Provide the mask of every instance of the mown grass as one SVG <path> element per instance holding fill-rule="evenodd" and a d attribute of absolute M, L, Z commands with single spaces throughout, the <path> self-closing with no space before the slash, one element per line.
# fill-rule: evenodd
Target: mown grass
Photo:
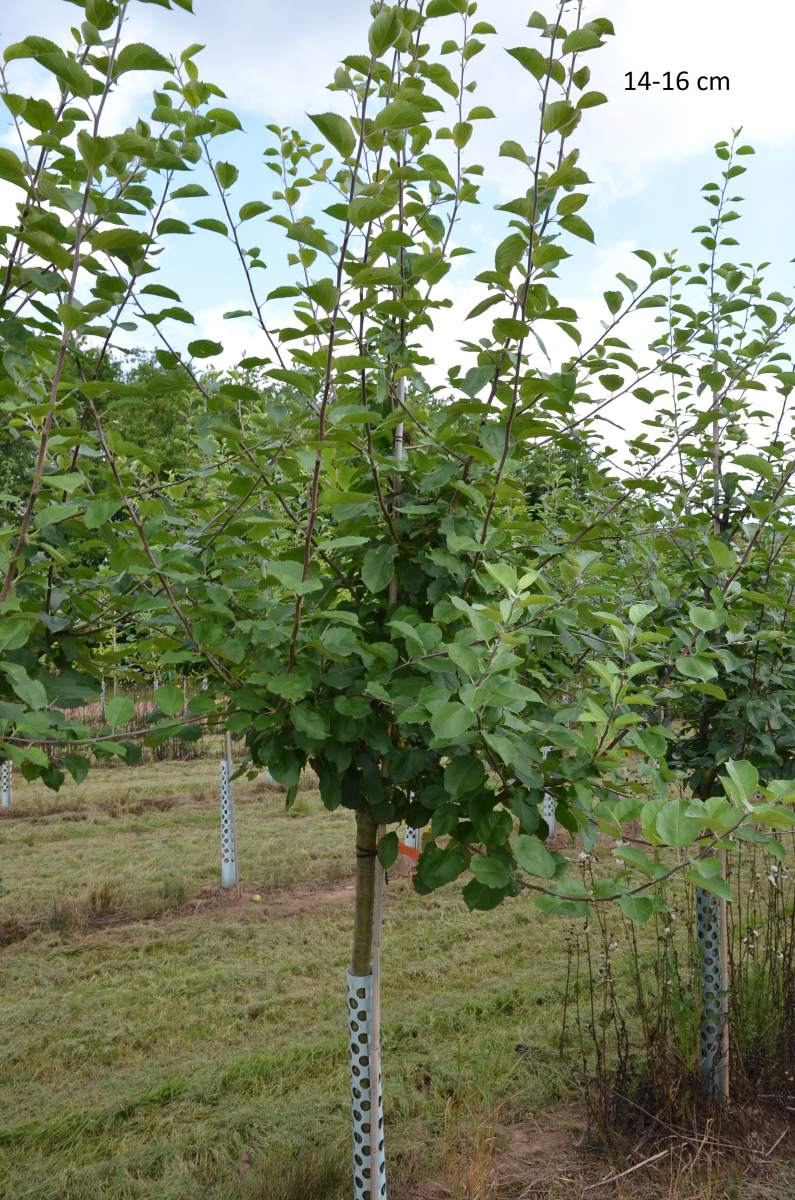
<path fill-rule="evenodd" d="M 180 905 L 218 882 L 218 821 L 214 761 L 96 772 L 80 790 L 65 787 L 57 799 L 17 781 L 12 812 L 0 822 L 0 877 L 9 892 L 0 898 L 0 922 L 19 921 L 28 935 L 0 950 L 0 1195 L 13 1200 L 332 1200 L 349 1196 L 348 1090 L 343 992 L 352 923 L 349 907 L 323 904 L 287 917 L 269 906 L 267 887 L 336 879 L 353 870 L 353 822 L 349 813 L 325 814 L 309 780 L 294 814 L 286 814 L 278 791 L 240 782 L 238 824 L 242 881 L 262 891 L 262 904 L 242 898 L 229 907 L 191 913 Z M 468 914 L 456 886 L 421 899 L 404 877 L 389 882 L 384 934 L 383 1055 L 393 1200 L 414 1198 L 413 1181 L 443 1177 L 476 1178 L 461 1158 L 481 1154 L 486 1179 L 497 1126 L 528 1117 L 554 1122 L 561 1107 L 578 1101 L 570 1070 L 557 1049 L 565 987 L 564 924 L 540 916 L 526 896 L 487 914 Z M 106 928 L 53 921 L 57 906 L 84 905 L 93 893 L 97 906 L 126 920 Z M 462 1182 L 452 1200 L 488 1200 Z"/>
<path fill-rule="evenodd" d="M 129 917 L 150 915 L 167 882 L 179 879 L 187 899 L 218 879 L 218 821 L 214 790 L 216 763 L 189 763 L 96 773 L 80 791 L 64 788 L 50 813 L 53 798 L 16 780 L 13 812 L 2 823 L 2 919 L 34 923 L 34 932 L 1 952 L 3 1020 L 0 1032 L 0 1194 L 20 1200 L 115 1198 L 269 1195 L 267 1178 L 318 1172 L 330 1200 L 338 1187 L 323 1162 L 340 1166 L 340 1195 L 347 1195 L 348 1095 L 343 989 L 352 923 L 348 907 L 322 907 L 287 918 L 269 916 L 266 887 L 339 878 L 352 870 L 353 822 L 349 813 L 323 814 L 314 789 L 302 791 L 298 815 L 286 814 L 278 792 L 239 784 L 238 833 L 243 881 L 263 890 L 263 901 L 226 918 L 221 911 L 126 923 L 105 929 L 59 929 L 51 920 L 55 906 L 97 891 L 104 884 Z M 438 1159 L 446 1105 L 484 1068 L 512 1094 L 515 1106 L 559 1099 L 566 1092 L 552 1041 L 561 1016 L 563 957 L 526 900 L 481 917 L 468 915 L 456 889 L 419 899 L 404 878 L 390 882 L 384 939 L 384 1056 L 391 1155 L 405 1177 L 432 1170 Z M 532 1045 L 532 1055 L 516 1056 L 518 1043 Z M 151 802 L 170 798 L 175 803 L 163 812 Z"/>
<path fill-rule="evenodd" d="M 104 911 L 143 917 L 155 915 L 194 897 L 207 883 L 218 883 L 219 841 L 218 814 L 218 761 L 200 760 L 187 763 L 162 763 L 98 771 L 80 788 L 68 783 L 55 797 L 40 785 L 28 785 L 18 777 L 14 784 L 14 807 L 0 817 L 0 878 L 14 895 L 0 910 L 22 921 L 40 920 L 68 926 L 70 911 L 76 903 L 90 906 L 91 894 L 105 891 Z M 284 798 L 278 789 L 242 779 L 235 783 L 238 808 L 238 853 L 242 878 L 255 887 L 281 887 L 300 882 L 312 883 L 336 879 L 350 870 L 350 814 L 326 814 L 320 823 L 321 805 L 317 793 L 307 786 L 291 812 L 285 812 Z M 313 834 L 296 836 L 300 822 L 309 820 Z"/>

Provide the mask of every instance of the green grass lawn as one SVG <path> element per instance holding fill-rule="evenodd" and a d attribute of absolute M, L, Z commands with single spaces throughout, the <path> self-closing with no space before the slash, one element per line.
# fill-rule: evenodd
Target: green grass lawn
<path fill-rule="evenodd" d="M 15 931 L 0 954 L 0 1195 L 9 1200 L 210 1200 L 331 1200 L 348 1196 L 348 1097 L 344 989 L 352 921 L 351 906 L 330 901 L 287 916 L 267 889 L 338 880 L 353 871 L 353 818 L 348 812 L 325 814 L 309 781 L 289 815 L 277 790 L 240 780 L 238 818 L 242 895 L 191 911 L 191 902 L 217 885 L 220 864 L 215 761 L 200 761 L 97 770 L 80 789 L 65 786 L 58 797 L 16 779 L 13 810 L 0 820 L 0 925 Z M 383 1060 L 393 1200 L 413 1197 L 415 1180 L 448 1177 L 459 1150 L 489 1158 L 496 1128 L 535 1114 L 559 1116 L 578 1096 L 558 1048 L 566 970 L 565 924 L 540 916 L 525 896 L 489 914 L 468 914 L 456 886 L 421 899 L 404 876 L 389 882 L 384 934 Z M 461 1176 L 452 1200 L 487 1200 L 492 1195 Z"/>

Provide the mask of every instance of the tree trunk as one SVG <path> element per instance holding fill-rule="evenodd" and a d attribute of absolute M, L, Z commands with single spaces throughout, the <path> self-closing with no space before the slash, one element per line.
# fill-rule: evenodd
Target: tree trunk
<path fill-rule="evenodd" d="M 354 924 L 351 971 L 354 976 L 365 976 L 371 974 L 374 921 L 374 905 L 376 881 L 377 824 L 367 812 L 356 811 L 356 860 Z"/>

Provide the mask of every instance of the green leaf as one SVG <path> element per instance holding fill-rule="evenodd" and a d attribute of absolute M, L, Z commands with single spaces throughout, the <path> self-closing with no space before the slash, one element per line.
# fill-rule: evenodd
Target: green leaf
<path fill-rule="evenodd" d="M 626 917 L 634 923 L 641 925 L 648 921 L 655 911 L 655 905 L 650 897 L 638 895 L 634 896 L 624 895 L 618 901 L 618 905 Z"/>
<path fill-rule="evenodd" d="M 529 333 L 529 324 L 512 318 L 497 318 L 493 324 L 493 334 L 494 340 L 499 342 L 524 339 Z"/>
<path fill-rule="evenodd" d="M 693 604 L 689 606 L 689 619 L 691 624 L 700 630 L 707 632 L 716 629 L 725 621 L 726 617 L 725 611 L 721 609 L 715 610 Z"/>
<path fill-rule="evenodd" d="M 276 676 L 267 681 L 267 690 L 285 699 L 296 701 L 301 699 L 311 691 L 311 679 L 306 675 L 300 672 L 296 672 L 292 674 Z"/>
<path fill-rule="evenodd" d="M 470 866 L 470 855 L 466 848 L 454 842 L 443 848 L 431 844 L 426 848 L 419 862 L 416 879 L 418 884 L 426 890 L 436 889 L 458 878 Z"/>
<path fill-rule="evenodd" d="M 478 881 L 485 886 L 491 888 L 505 888 L 510 882 L 511 874 L 505 863 L 500 858 L 489 856 L 474 856 L 471 865 L 471 871 Z"/>
<path fill-rule="evenodd" d="M 233 111 L 225 108 L 216 107 L 211 109 L 206 112 L 206 117 L 220 127 L 218 132 L 223 133 L 235 130 L 241 130 L 242 126 L 239 119 Z"/>
<path fill-rule="evenodd" d="M 270 211 L 271 206 L 261 201 L 251 201 L 242 205 L 239 211 L 239 218 L 241 222 L 247 221 L 257 216 Z"/>
<path fill-rule="evenodd" d="M 728 570 L 732 568 L 736 560 L 736 555 L 726 543 L 719 539 L 714 537 L 708 537 L 708 548 L 715 564 L 720 570 Z"/>
<path fill-rule="evenodd" d="M 687 813 L 690 801 L 684 800 L 673 800 L 664 804 L 658 813 L 656 819 L 656 829 L 659 836 L 666 845 L 677 848 L 681 848 L 689 845 L 698 838 L 702 828 L 702 822 L 699 818 L 688 816 Z"/>
<path fill-rule="evenodd" d="M 326 140 L 345 158 L 352 156 L 357 144 L 356 136 L 349 123 L 344 117 L 332 112 L 317 114 L 309 114 L 311 120 Z"/>
<path fill-rule="evenodd" d="M 542 128 L 545 133 L 551 133 L 562 129 L 571 123 L 577 111 L 568 100 L 560 100 L 551 102 L 546 107 L 542 121 Z"/>
<path fill-rule="evenodd" d="M 547 59 L 534 47 L 515 47 L 507 49 L 507 53 L 517 61 L 539 81 L 543 78 L 547 71 L 548 67 Z"/>
<path fill-rule="evenodd" d="M 495 255 L 495 262 L 497 270 L 502 273 L 508 274 L 517 265 L 521 262 L 527 252 L 527 240 L 520 234 L 516 233 L 508 236 L 497 248 Z"/>
<path fill-rule="evenodd" d="M 114 499 L 99 499 L 91 500 L 86 510 L 84 518 L 85 527 L 92 530 L 99 528 L 112 518 L 115 513 L 122 507 L 122 501 Z"/>
<path fill-rule="evenodd" d="M 231 188 L 237 180 L 239 175 L 238 169 L 235 165 L 228 162 L 220 161 L 216 164 L 216 175 L 219 183 L 224 190 Z"/>
<path fill-rule="evenodd" d="M 223 347 L 221 343 L 206 339 L 198 339 L 188 343 L 188 351 L 191 356 L 197 358 L 207 358 L 215 356 L 223 352 Z"/>
<path fill-rule="evenodd" d="M 145 236 L 136 230 L 124 228 L 102 230 L 91 235 L 91 243 L 94 250 L 110 253 L 115 252 L 131 252 L 138 251 L 142 253 L 147 240 Z"/>
<path fill-rule="evenodd" d="M 526 165 L 529 162 L 527 153 L 519 143 L 511 140 L 502 142 L 499 153 L 500 157 L 506 157 L 515 159 Z"/>
<path fill-rule="evenodd" d="M 722 899 L 730 901 L 733 899 L 731 887 L 721 874 L 708 874 L 696 869 L 685 875 L 685 879 L 695 886 L 710 892 Z"/>
<path fill-rule="evenodd" d="M 0 667 L 10 679 L 13 690 L 18 697 L 32 709 L 43 709 L 47 707 L 47 696 L 44 686 L 40 681 L 33 679 L 22 665 L 10 662 L 1 662 Z"/>
<path fill-rule="evenodd" d="M 586 26 L 575 30 L 563 39 L 562 50 L 564 54 L 572 54 L 597 48 L 602 45 L 601 39 L 596 31 Z"/>
<path fill-rule="evenodd" d="M 506 893 L 504 889 L 499 889 L 486 886 L 474 877 L 465 886 L 462 890 L 462 895 L 467 907 L 471 911 L 490 911 L 497 907 L 503 900 Z"/>
<path fill-rule="evenodd" d="M 382 836 L 378 844 L 378 856 L 382 866 L 386 870 L 390 869 L 396 861 L 399 853 L 399 840 L 396 832 L 391 831 Z"/>
<path fill-rule="evenodd" d="M 44 38 L 28 37 L 24 42 L 8 47 L 5 52 L 6 62 L 13 58 L 32 57 L 42 66 L 70 88 L 76 96 L 85 97 L 91 96 L 94 86 L 92 77 L 75 59 L 68 57 L 58 46 Z"/>
<path fill-rule="evenodd" d="M 0 147 L 0 179 L 4 180 L 20 187 L 27 187 L 27 180 L 20 159 L 9 149 Z"/>
<path fill-rule="evenodd" d="M 588 904 L 584 901 L 566 899 L 559 897 L 542 894 L 536 896 L 534 902 L 537 908 L 546 915 L 565 917 L 571 919 L 587 918 L 589 914 Z"/>
<path fill-rule="evenodd" d="M 604 93 L 597 91 L 592 91 L 582 95 L 579 100 L 577 107 L 581 110 L 585 110 L 608 103 L 608 98 Z"/>
<path fill-rule="evenodd" d="M 707 682 L 715 678 L 718 672 L 710 660 L 703 655 L 697 655 L 681 656 L 677 657 L 675 661 L 678 672 L 688 678 Z"/>
<path fill-rule="evenodd" d="M 471 138 L 473 130 L 472 124 L 466 120 L 455 124 L 453 128 L 453 142 L 458 150 L 465 148 Z"/>
<path fill-rule="evenodd" d="M 397 10 L 391 7 L 385 7 L 375 18 L 370 27 L 368 34 L 368 42 L 371 54 L 376 58 L 380 57 L 395 43 L 401 32 L 401 25 Z"/>
<path fill-rule="evenodd" d="M 542 878 L 549 879 L 554 877 L 557 867 L 556 860 L 537 837 L 521 833 L 516 839 L 514 846 L 514 854 L 518 863 L 528 874 Z"/>
<path fill-rule="evenodd" d="M 657 607 L 656 603 L 646 602 L 633 604 L 629 610 L 629 618 L 631 623 L 636 626 L 640 625 Z"/>
<path fill-rule="evenodd" d="M 158 234 L 162 235 L 167 234 L 180 234 L 187 235 L 192 233 L 189 223 L 173 218 L 165 218 L 158 223 L 157 230 Z"/>
<path fill-rule="evenodd" d="M 108 701 L 105 708 L 107 722 L 112 726 L 117 726 L 125 724 L 132 720 L 135 712 L 134 702 L 131 698 L 123 696 L 117 696 Z"/>
<path fill-rule="evenodd" d="M 375 119 L 374 125 L 377 130 L 396 130 L 407 129 L 423 123 L 424 117 L 423 110 L 416 105 L 407 100 L 396 100 L 387 104 L 378 114 Z"/>
<path fill-rule="evenodd" d="M 80 755 L 66 755 L 62 761 L 64 766 L 69 772 L 74 780 L 78 785 L 84 781 L 88 774 L 90 768 L 90 764 L 88 759 Z"/>
<path fill-rule="evenodd" d="M 592 228 L 583 218 L 576 214 L 571 214 L 561 218 L 559 224 L 568 232 L 592 243 L 595 241 L 595 236 Z"/>
<path fill-rule="evenodd" d="M 184 697 L 182 689 L 173 685 L 164 685 L 159 687 L 155 691 L 155 701 L 158 707 L 165 715 L 172 716 L 178 715 L 182 711 L 184 704 Z"/>
<path fill-rule="evenodd" d="M 638 847 L 625 843 L 620 843 L 613 852 L 614 856 L 633 866 L 652 879 L 657 872 L 659 868 L 647 854 Z"/>
<path fill-rule="evenodd" d="M 741 454 L 735 456 L 733 462 L 748 469 L 748 470 L 765 478 L 771 482 L 775 482 L 775 474 L 769 461 L 759 455 L 753 454 Z"/>
<path fill-rule="evenodd" d="M 362 567 L 362 580 L 370 592 L 377 593 L 385 589 L 388 585 L 394 573 L 394 561 L 396 554 L 396 547 L 392 545 L 384 545 L 369 549 L 364 557 Z"/>
<path fill-rule="evenodd" d="M 197 184 L 190 184 L 180 187 L 171 193 L 171 199 L 196 198 L 201 198 L 209 196 L 209 192 L 202 186 Z"/>
<path fill-rule="evenodd" d="M 173 68 L 169 60 L 152 47 L 144 43 L 131 43 L 122 48 L 116 60 L 115 69 L 116 77 L 133 70 L 151 70 L 171 72 Z"/>
<path fill-rule="evenodd" d="M 74 472 L 58 473 L 43 476 L 42 481 L 42 485 L 66 492 L 70 494 L 86 483 L 85 477 L 79 470 Z"/>
<path fill-rule="evenodd" d="M 330 728 L 328 717 L 307 703 L 293 706 L 290 714 L 292 722 L 296 730 L 317 741 L 323 741 L 328 737 Z"/>
<path fill-rule="evenodd" d="M 466 376 L 460 381 L 459 386 L 462 391 L 468 396 L 473 399 L 494 376 L 494 368 L 491 364 L 484 367 L 473 367 L 468 370 Z"/>
<path fill-rule="evenodd" d="M 734 793 L 733 798 L 742 802 L 749 800 L 759 789 L 759 772 L 753 764 L 744 760 L 737 761 L 729 760 L 726 764 L 726 770 L 731 781 L 736 787 L 730 789 L 727 785 L 728 781 L 722 779 L 724 786 L 730 794 Z"/>
<path fill-rule="evenodd" d="M 287 237 L 325 253 L 329 251 L 329 242 L 322 230 L 311 223 L 309 219 L 305 218 L 290 225 L 287 230 Z"/>
<path fill-rule="evenodd" d="M 193 222 L 195 228 L 197 228 L 217 233 L 225 237 L 228 237 L 228 227 L 224 222 L 214 218 L 202 218 Z"/>
<path fill-rule="evenodd" d="M 457 799 L 481 791 L 485 784 L 486 776 L 484 767 L 480 759 L 476 755 L 468 754 L 453 758 L 444 771 L 444 789 L 452 798 Z"/>
<path fill-rule="evenodd" d="M 468 730 L 469 730 L 474 722 L 474 714 L 461 703 L 452 701 L 448 701 L 441 704 L 433 714 L 430 720 L 431 729 L 435 737 L 443 741 L 454 742 Z"/>
<path fill-rule="evenodd" d="M 332 279 L 325 278 L 306 286 L 306 293 L 314 302 L 327 312 L 333 312 L 339 301 L 340 293 Z"/>

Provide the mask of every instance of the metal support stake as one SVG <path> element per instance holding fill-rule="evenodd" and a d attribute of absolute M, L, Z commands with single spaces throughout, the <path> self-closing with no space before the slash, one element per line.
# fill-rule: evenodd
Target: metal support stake
<path fill-rule="evenodd" d="M 711 1097 L 716 1097 L 724 1093 L 724 1081 L 727 1077 L 724 1066 L 725 1047 L 724 1043 L 725 1001 L 721 967 L 722 958 L 721 947 L 722 936 L 720 902 L 716 896 L 702 888 L 696 888 L 697 947 L 700 961 L 701 985 L 700 1065 L 705 1089 Z"/>
<path fill-rule="evenodd" d="M 10 808 L 12 800 L 12 791 L 11 787 L 12 775 L 12 764 L 10 760 L 4 760 L 0 772 L 0 807 L 5 808 Z"/>
<path fill-rule="evenodd" d="M 238 876 L 235 810 L 233 788 L 231 780 L 232 768 L 230 738 L 227 734 L 227 755 L 220 764 L 221 850 L 221 883 L 223 888 L 231 888 L 238 885 Z"/>
<path fill-rule="evenodd" d="M 104 722 L 106 717 L 106 682 L 104 676 L 102 676 L 100 684 L 99 711 L 100 720 Z"/>

